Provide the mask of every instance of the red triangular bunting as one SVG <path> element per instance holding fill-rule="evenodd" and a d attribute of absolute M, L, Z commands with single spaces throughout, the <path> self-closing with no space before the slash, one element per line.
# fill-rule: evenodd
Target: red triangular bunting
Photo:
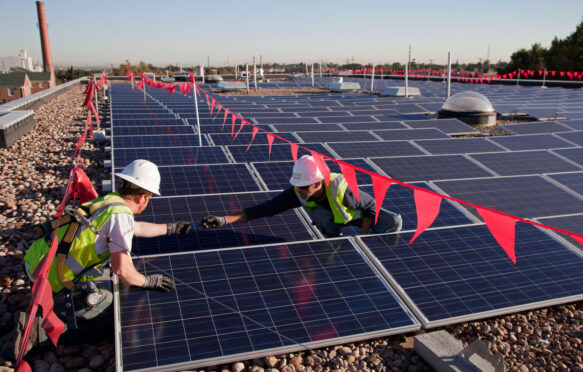
<path fill-rule="evenodd" d="M 32 372 L 32 370 L 29 364 L 24 360 L 22 360 L 20 364 L 19 364 L 17 368 L 17 372 Z"/>
<path fill-rule="evenodd" d="M 216 100 L 213 98 L 211 98 L 211 102 L 210 113 L 211 117 L 213 115 L 213 111 L 216 104 Z"/>
<path fill-rule="evenodd" d="M 248 151 L 259 129 L 257 126 L 253 125 L 252 136 L 251 141 L 248 146 L 246 150 L 246 152 Z"/>
<path fill-rule="evenodd" d="M 476 208 L 477 211 L 483 219 L 492 234 L 498 243 L 504 250 L 511 260 L 516 264 L 515 249 L 515 228 L 516 220 L 510 217 L 496 213 L 486 209 Z"/>
<path fill-rule="evenodd" d="M 224 112 L 224 120 L 222 125 L 222 129 L 221 130 L 225 129 L 224 128 L 224 124 L 225 125 L 228 114 L 230 111 L 227 109 L 225 109 Z"/>
<path fill-rule="evenodd" d="M 298 145 L 294 144 L 295 143 L 290 142 L 290 148 L 292 156 L 294 163 L 294 165 L 297 161 L 297 159 Z"/>
<path fill-rule="evenodd" d="M 214 121 L 220 112 L 223 108 L 223 107 L 219 102 L 218 104 L 218 109 L 214 117 L 213 116 L 213 121 Z"/>
<path fill-rule="evenodd" d="M 348 164 L 342 162 L 338 162 L 339 165 L 342 173 L 349 187 L 355 196 L 358 201 L 359 201 L 358 185 L 356 177 L 354 168 Z"/>
<path fill-rule="evenodd" d="M 582 245 L 583 245 L 583 236 L 574 235 L 570 235 L 570 236 Z"/>
<path fill-rule="evenodd" d="M 233 113 L 231 113 L 232 117 L 232 136 L 234 135 L 234 131 L 236 119 L 239 118 Z"/>
<path fill-rule="evenodd" d="M 65 325 L 52 310 L 46 315 L 48 316 L 43 316 L 43 321 L 42 326 L 45 331 L 55 346 L 57 346 L 57 343 L 60 336 L 64 331 Z"/>
<path fill-rule="evenodd" d="M 427 228 L 432 224 L 439 213 L 442 197 L 434 193 L 415 188 L 414 193 L 414 198 L 416 206 L 417 216 L 417 229 L 415 234 L 408 243 L 410 244 Z"/>
<path fill-rule="evenodd" d="M 246 124 L 250 122 L 245 121 L 247 120 L 241 119 L 241 125 L 239 129 L 235 135 L 233 139 L 234 142 L 235 139 L 241 131 L 245 125 Z"/>
<path fill-rule="evenodd" d="M 324 160 L 321 154 L 317 152 L 311 150 L 311 154 L 318 168 L 324 177 L 325 183 L 327 185 L 329 185 L 330 181 L 330 170 Z"/>
<path fill-rule="evenodd" d="M 272 146 L 274 139 L 274 135 L 270 133 L 267 133 L 267 139 L 269 146 L 268 160 L 270 158 L 270 154 L 271 152 Z"/>
<path fill-rule="evenodd" d="M 378 216 L 383 203 L 383 201 L 387 191 L 391 185 L 391 181 L 387 179 L 376 174 L 371 174 L 371 177 L 373 185 L 373 190 L 376 202 L 376 206 L 375 225 L 378 220 Z"/>

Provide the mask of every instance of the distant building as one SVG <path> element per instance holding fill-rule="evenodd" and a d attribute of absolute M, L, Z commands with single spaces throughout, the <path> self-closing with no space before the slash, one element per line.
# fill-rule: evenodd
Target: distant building
<path fill-rule="evenodd" d="M 0 72 L 5 72 L 9 71 L 13 68 L 23 68 L 29 71 L 33 71 L 38 72 L 42 71 L 41 66 L 33 66 L 32 58 L 27 55 L 26 49 L 21 49 L 17 56 L 0 57 Z"/>
<path fill-rule="evenodd" d="M 14 73 L 0 74 L 0 103 L 4 103 L 8 102 L 24 97 L 31 95 L 31 82 L 26 72 L 12 72 Z"/>

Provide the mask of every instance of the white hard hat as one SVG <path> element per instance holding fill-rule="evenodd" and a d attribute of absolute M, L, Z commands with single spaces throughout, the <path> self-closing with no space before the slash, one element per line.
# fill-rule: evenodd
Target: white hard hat
<path fill-rule="evenodd" d="M 116 173 L 117 176 L 143 189 L 151 192 L 157 195 L 161 195 L 159 190 L 161 178 L 158 168 L 155 164 L 147 160 L 137 159 L 126 166 L 121 173 Z"/>
<path fill-rule="evenodd" d="M 308 186 L 322 180 L 324 178 L 320 170 L 317 166 L 312 156 L 304 155 L 294 164 L 292 176 L 290 179 L 290 183 L 294 186 L 301 187 Z"/>

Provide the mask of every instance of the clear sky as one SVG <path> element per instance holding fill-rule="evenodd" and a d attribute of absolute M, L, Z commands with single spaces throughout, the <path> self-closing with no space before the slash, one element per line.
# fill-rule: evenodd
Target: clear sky
<path fill-rule="evenodd" d="M 395 1 L 387 0 L 359 1 L 329 0 L 295 1 L 153 0 L 45 0 L 45 6 L 54 63 L 58 65 L 93 66 L 117 66 L 127 58 L 134 64 L 142 61 L 156 65 L 176 64 L 188 67 L 207 63 L 207 56 L 212 66 L 252 62 L 253 56 L 263 55 L 264 62 L 317 62 L 321 60 L 344 64 L 349 59 L 359 63 L 406 62 L 410 44 L 413 59 L 421 63 L 446 63 L 448 50 L 452 53 L 452 61 L 473 62 L 487 58 L 490 49 L 490 61 L 508 61 L 513 52 L 537 42 L 548 48 L 554 37 L 563 38 L 571 34 L 583 19 L 583 0 L 515 0 L 467 1 L 439 0 Z M 42 60 L 35 0 L 0 0 L 0 57 L 17 55 L 19 50 L 25 48 L 36 63 Z"/>

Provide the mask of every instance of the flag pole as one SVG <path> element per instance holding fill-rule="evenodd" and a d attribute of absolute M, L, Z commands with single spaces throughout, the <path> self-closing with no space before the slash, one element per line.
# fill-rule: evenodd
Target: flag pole
<path fill-rule="evenodd" d="M 196 83 L 195 82 L 193 78 L 193 92 L 195 107 L 196 118 L 197 126 L 199 141 L 199 147 L 202 147 L 202 139 L 200 123 L 199 117 L 199 113 L 197 95 Z"/>

